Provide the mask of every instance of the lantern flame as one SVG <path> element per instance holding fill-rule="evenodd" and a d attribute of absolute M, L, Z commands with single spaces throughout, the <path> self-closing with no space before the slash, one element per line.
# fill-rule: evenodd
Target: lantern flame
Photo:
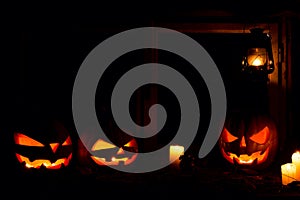
<path fill-rule="evenodd" d="M 261 57 L 260 56 L 256 58 L 252 63 L 253 66 L 259 66 L 263 65 L 263 62 Z"/>

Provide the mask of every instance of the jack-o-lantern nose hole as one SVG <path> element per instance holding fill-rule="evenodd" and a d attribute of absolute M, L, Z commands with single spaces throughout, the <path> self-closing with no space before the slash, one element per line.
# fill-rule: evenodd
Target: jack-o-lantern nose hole
<path fill-rule="evenodd" d="M 50 146 L 53 152 L 55 153 L 59 145 L 59 143 L 51 143 Z"/>
<path fill-rule="evenodd" d="M 243 136 L 240 143 L 240 147 L 246 147 L 245 137 Z"/>
<path fill-rule="evenodd" d="M 123 148 L 120 148 L 117 153 L 117 155 L 119 155 L 124 154 L 124 152 Z"/>

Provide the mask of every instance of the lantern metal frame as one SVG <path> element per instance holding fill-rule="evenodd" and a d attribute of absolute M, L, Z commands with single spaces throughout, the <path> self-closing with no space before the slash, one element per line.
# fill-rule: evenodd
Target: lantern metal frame
<path fill-rule="evenodd" d="M 250 36 L 248 41 L 247 39 L 247 46 L 244 53 L 242 60 L 242 72 L 246 72 L 251 74 L 255 73 L 262 74 L 271 74 L 274 70 L 275 68 L 273 55 L 272 50 L 272 45 L 271 38 L 270 34 L 266 33 L 264 33 L 262 28 L 252 28 L 254 29 L 250 29 Z"/>

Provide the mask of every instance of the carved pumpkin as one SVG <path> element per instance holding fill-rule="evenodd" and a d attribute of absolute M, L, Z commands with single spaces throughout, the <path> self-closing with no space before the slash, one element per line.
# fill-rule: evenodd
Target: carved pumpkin
<path fill-rule="evenodd" d="M 137 142 L 135 138 L 129 135 L 120 132 L 115 129 L 111 128 L 110 137 L 107 137 L 112 141 L 110 142 L 105 140 L 101 138 L 99 138 L 97 134 L 94 134 L 94 131 L 86 131 L 79 140 L 78 147 L 78 159 L 81 164 L 85 166 L 89 165 L 91 167 L 91 163 L 93 163 L 97 166 L 109 166 L 124 165 L 128 165 L 135 161 L 138 155 L 138 146 Z"/>
<path fill-rule="evenodd" d="M 137 155 L 137 143 L 136 141 L 133 137 L 132 139 L 125 141 L 124 140 L 122 145 L 117 146 L 114 144 L 105 141 L 101 139 L 98 139 L 94 144 L 91 149 L 92 153 L 94 154 L 90 157 L 99 165 L 118 165 L 121 163 L 125 164 L 123 165 L 128 165 L 132 163 L 136 159 Z"/>
<path fill-rule="evenodd" d="M 15 154 L 18 162 L 24 164 L 25 167 L 38 169 L 42 167 L 49 169 L 59 169 L 68 166 L 72 158 L 73 147 L 70 135 L 66 128 L 58 121 L 36 121 L 36 124 L 27 124 L 20 128 L 14 132 Z"/>
<path fill-rule="evenodd" d="M 219 139 L 219 146 L 222 156 L 231 164 L 244 168 L 249 168 L 259 170 L 264 169 L 270 165 L 273 161 L 276 155 L 278 147 L 278 135 L 276 126 L 274 122 L 271 118 L 266 115 L 262 114 L 236 112 L 231 114 L 227 116 L 221 135 Z"/>

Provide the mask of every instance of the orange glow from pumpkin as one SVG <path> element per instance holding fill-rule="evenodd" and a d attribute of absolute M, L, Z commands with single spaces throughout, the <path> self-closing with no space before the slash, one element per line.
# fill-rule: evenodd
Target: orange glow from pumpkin
<path fill-rule="evenodd" d="M 53 152 L 54 154 L 59 146 L 59 143 L 51 143 L 49 144 Z"/>
<path fill-rule="evenodd" d="M 128 165 L 130 164 L 136 159 L 137 155 L 138 154 L 134 154 L 130 159 L 128 157 L 120 158 L 113 157 L 112 156 L 111 161 L 108 161 L 104 158 L 100 158 L 95 156 L 91 156 L 92 159 L 99 165 L 119 165 L 119 161 L 124 162 L 124 165 Z"/>
<path fill-rule="evenodd" d="M 44 159 L 38 159 L 31 162 L 28 158 L 16 153 L 16 156 L 20 163 L 21 163 L 25 162 L 25 166 L 28 168 L 41 168 L 39 167 L 44 166 L 49 169 L 59 169 L 64 163 L 64 166 L 67 166 L 69 163 L 72 157 L 72 153 L 70 154 L 68 158 L 66 158 L 58 159 L 56 162 L 52 163 L 48 160 Z"/>
<path fill-rule="evenodd" d="M 117 151 L 117 155 L 125 154 L 124 153 L 124 152 L 123 148 L 119 148 L 118 153 Z"/>
<path fill-rule="evenodd" d="M 263 163 L 267 158 L 268 157 L 269 149 L 268 147 L 265 152 L 261 155 L 261 151 L 258 151 L 251 154 L 250 156 L 246 154 L 242 154 L 239 156 L 235 155 L 237 154 L 229 153 L 227 154 L 224 150 L 223 148 L 222 150 L 222 154 L 230 163 L 234 164 L 234 160 L 235 161 L 239 164 L 250 164 L 254 163 L 255 160 L 257 160 L 257 164 Z"/>
<path fill-rule="evenodd" d="M 92 147 L 91 150 L 93 151 L 107 149 L 111 148 L 115 148 L 116 146 L 110 143 L 100 139 L 99 140 L 98 139 Z"/>
<path fill-rule="evenodd" d="M 68 136 L 68 137 L 62 145 L 62 146 L 71 145 L 72 143 L 70 136 Z"/>
<path fill-rule="evenodd" d="M 241 142 L 240 143 L 240 147 L 246 147 L 246 143 L 245 138 L 243 135 Z"/>
<path fill-rule="evenodd" d="M 246 154 L 242 154 L 239 156 L 233 153 L 229 152 L 226 153 L 224 149 L 222 149 L 222 154 L 225 158 L 227 160 L 231 163 L 234 164 L 234 160 L 235 161 L 239 164 L 251 164 L 255 162 L 257 162 L 257 164 L 264 163 L 267 158 L 269 153 L 269 149 L 268 147 L 262 155 L 261 153 L 263 152 L 259 151 L 255 152 L 250 155 Z M 259 144 L 264 144 L 269 140 L 270 134 L 269 128 L 266 126 L 265 128 L 250 137 L 251 140 Z M 238 137 L 233 136 L 225 127 L 223 133 L 222 137 L 224 141 L 225 142 L 229 143 L 234 141 L 238 139 Z M 245 140 L 245 136 L 243 136 L 240 142 L 240 147 L 244 149 L 247 145 Z"/>
<path fill-rule="evenodd" d="M 17 153 L 16 152 L 16 156 L 19 162 L 22 163 L 24 162 L 26 167 L 29 168 L 39 168 L 42 166 L 46 167 L 48 169 L 59 169 L 62 165 L 67 166 L 69 163 L 72 157 L 72 153 L 67 157 L 69 158 L 62 158 L 57 160 L 53 163 L 50 162 L 50 160 L 44 159 L 37 159 L 33 161 L 30 161 L 30 159 Z M 26 146 L 44 147 L 45 145 L 21 133 L 16 133 L 15 132 L 14 137 L 15 144 Z M 54 154 L 56 152 L 60 144 L 58 143 L 51 143 L 49 144 Z M 70 136 L 68 136 L 64 143 L 63 142 L 62 146 L 71 145 L 72 143 Z"/>
<path fill-rule="evenodd" d="M 111 160 L 107 160 L 104 158 L 95 156 L 91 156 L 95 163 L 99 165 L 119 165 L 121 161 L 122 163 L 123 161 L 124 165 L 128 165 L 135 161 L 137 156 L 137 152 L 136 154 L 134 154 L 130 157 L 117 158 L 113 156 L 112 155 Z M 119 148 L 113 144 L 112 144 L 101 139 L 98 139 L 94 144 L 91 149 L 93 151 L 109 149 L 114 148 Z M 133 139 L 124 145 L 124 147 L 137 147 L 137 144 L 135 140 Z M 117 152 L 116 155 L 121 155 L 125 154 L 124 148 L 120 147 Z"/>
<path fill-rule="evenodd" d="M 42 147 L 45 146 L 41 143 L 21 133 L 15 133 L 14 136 L 15 143 L 19 145 L 34 146 L 38 146 Z"/>
<path fill-rule="evenodd" d="M 266 126 L 264 129 L 257 133 L 251 136 L 250 139 L 255 142 L 261 144 L 265 144 L 269 138 L 270 136 L 270 132 L 268 127 Z"/>
<path fill-rule="evenodd" d="M 232 142 L 238 139 L 238 137 L 236 137 L 231 134 L 230 133 L 225 127 L 223 133 L 223 138 L 225 142 Z"/>
<path fill-rule="evenodd" d="M 137 146 L 136 141 L 135 140 L 131 140 L 131 141 L 125 144 L 124 146 L 127 147 Z"/>

